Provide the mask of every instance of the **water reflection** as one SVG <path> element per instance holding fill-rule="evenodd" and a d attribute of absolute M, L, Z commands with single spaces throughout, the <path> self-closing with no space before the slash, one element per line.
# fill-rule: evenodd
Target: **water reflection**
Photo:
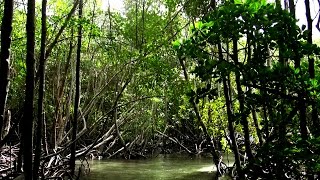
<path fill-rule="evenodd" d="M 210 180 L 215 179 L 215 175 L 214 168 L 212 164 L 212 159 L 209 157 L 191 157 L 187 156 L 179 157 L 168 157 L 162 156 L 153 159 L 141 160 L 114 160 L 90 161 L 91 172 L 89 176 L 83 178 L 83 180 L 139 180 L 195 180 L 193 179 L 202 180 Z"/>

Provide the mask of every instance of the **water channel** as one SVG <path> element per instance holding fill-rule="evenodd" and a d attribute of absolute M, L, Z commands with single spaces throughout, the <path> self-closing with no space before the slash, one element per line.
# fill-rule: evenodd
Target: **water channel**
<path fill-rule="evenodd" d="M 208 157 L 201 157 L 179 156 L 165 156 L 161 155 L 156 158 L 140 160 L 95 160 L 89 161 L 90 167 L 90 174 L 87 176 L 82 178 L 82 180 L 210 180 L 215 179 L 215 170 L 212 164 L 212 158 Z"/>

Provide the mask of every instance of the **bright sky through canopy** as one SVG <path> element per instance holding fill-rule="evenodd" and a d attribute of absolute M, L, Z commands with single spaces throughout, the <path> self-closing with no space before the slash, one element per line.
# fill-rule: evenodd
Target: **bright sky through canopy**
<path fill-rule="evenodd" d="M 319 7 L 319 6 L 317 2 L 311 0 L 310 3 L 311 13 L 311 17 L 313 20 L 313 37 L 316 38 L 320 38 L 320 34 L 319 30 L 315 28 L 316 22 L 317 24 L 319 13 L 318 15 Z M 298 20 L 298 25 L 301 29 L 302 24 L 307 25 L 306 21 L 305 8 L 304 0 L 297 0 L 295 1 L 296 5 L 296 17 L 299 21 Z M 102 8 L 106 10 L 108 8 L 109 2 L 110 4 L 111 10 L 123 12 L 124 10 L 124 0 L 100 0 Z M 269 2 L 274 2 L 274 0 L 270 0 Z M 41 2 L 41 0 L 37 0 L 37 2 Z"/>
<path fill-rule="evenodd" d="M 119 11 L 123 11 L 124 9 L 124 4 L 123 0 L 102 0 L 102 7 L 103 9 L 107 9 L 107 8 L 110 2 L 110 6 L 112 10 Z"/>
<path fill-rule="evenodd" d="M 314 38 L 318 38 L 320 37 L 320 33 L 318 29 L 316 29 L 316 24 L 318 20 L 318 16 L 319 6 L 317 2 L 310 0 L 310 5 L 311 17 L 313 20 L 313 36 Z M 298 22 L 299 27 L 301 28 L 302 24 L 307 25 L 305 7 L 304 0 L 297 0 L 296 5 L 296 17 L 299 21 Z"/>
<path fill-rule="evenodd" d="M 302 24 L 307 25 L 305 11 L 305 7 L 304 0 L 296 0 L 296 17 L 299 21 L 298 20 L 298 25 L 301 29 Z M 311 14 L 312 19 L 314 19 L 313 22 L 313 36 L 314 38 L 318 38 L 320 37 L 320 33 L 319 31 L 315 26 L 318 19 L 318 15 L 319 7 L 317 2 L 311 0 L 310 2 Z M 108 5 L 108 1 L 109 1 L 111 9 L 111 10 L 118 11 L 124 11 L 124 4 L 123 0 L 102 0 L 102 7 L 103 9 L 107 9 Z"/>

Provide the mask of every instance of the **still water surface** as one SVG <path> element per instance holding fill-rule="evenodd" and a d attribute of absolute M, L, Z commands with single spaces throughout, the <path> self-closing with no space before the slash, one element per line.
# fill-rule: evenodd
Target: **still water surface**
<path fill-rule="evenodd" d="M 212 158 L 208 157 L 193 157 L 185 156 L 173 157 L 161 156 L 156 158 L 144 160 L 96 160 L 90 161 L 90 174 L 82 179 L 85 180 L 210 180 L 215 179 L 214 165 L 212 165 Z"/>

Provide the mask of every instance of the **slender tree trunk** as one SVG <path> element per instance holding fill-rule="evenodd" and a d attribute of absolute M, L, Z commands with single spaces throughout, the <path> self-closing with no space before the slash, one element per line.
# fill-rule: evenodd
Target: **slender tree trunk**
<path fill-rule="evenodd" d="M 288 1 L 287 0 L 283 0 L 284 5 L 284 9 L 287 10 L 289 8 Z"/>
<path fill-rule="evenodd" d="M 68 75 L 69 69 L 71 65 L 71 61 L 73 52 L 73 47 L 74 49 L 73 43 L 74 39 L 73 38 L 74 33 L 72 28 L 71 32 L 72 36 L 71 40 L 70 38 L 69 46 L 69 50 L 67 58 L 67 61 L 64 67 L 64 70 L 61 85 L 58 90 L 57 105 L 56 109 L 57 109 L 55 117 L 58 117 L 56 118 L 57 122 L 57 125 L 56 126 L 60 128 L 57 128 L 57 137 L 56 137 L 58 146 L 60 144 L 63 138 L 65 130 L 66 123 L 69 119 L 67 116 L 67 114 L 63 119 L 63 114 L 62 116 L 63 110 L 63 105 L 62 101 L 64 94 L 64 92 Z M 65 104 L 66 109 L 63 111 L 68 112 L 69 112 L 69 106 Z"/>
<path fill-rule="evenodd" d="M 136 5 L 135 10 L 135 16 L 136 26 L 135 35 L 136 35 L 135 39 L 135 43 L 136 49 L 139 49 L 139 45 L 138 41 L 139 43 L 138 36 L 138 1 L 136 1 L 135 4 Z"/>
<path fill-rule="evenodd" d="M 279 108 L 279 109 L 281 117 L 280 122 L 276 127 L 276 130 L 279 136 L 279 143 L 282 144 L 286 140 L 285 136 L 287 131 L 286 112 L 286 108 L 283 102 Z M 286 43 L 284 38 L 281 36 L 280 35 L 278 40 L 279 50 L 279 62 L 282 67 L 285 68 L 288 66 L 287 59 L 285 56 L 284 52 L 286 51 L 285 44 Z M 286 94 L 286 88 L 284 84 L 281 84 L 280 87 L 280 91 L 285 94 Z M 282 164 L 279 165 L 282 166 Z M 258 45 L 259 47 L 259 44 Z"/>
<path fill-rule="evenodd" d="M 262 145 L 263 141 L 261 130 L 259 126 L 259 122 L 258 121 L 256 109 L 255 105 L 253 105 L 251 106 L 252 116 L 254 124 L 257 134 L 259 141 L 260 146 Z M 247 60 L 248 64 L 251 64 L 252 62 L 251 58 L 252 54 L 251 43 L 251 34 L 249 31 L 247 34 Z M 252 88 L 249 87 L 249 91 L 251 95 L 252 92 Z"/>
<path fill-rule="evenodd" d="M 312 24 L 313 21 L 311 17 L 310 6 L 310 2 L 309 0 L 305 0 L 306 16 L 308 29 L 307 42 L 311 44 L 313 43 L 312 34 L 313 29 Z M 319 125 L 320 127 L 320 122 L 319 122 L 317 106 L 315 102 L 313 103 L 312 104 L 312 117 L 313 127 L 315 127 L 314 133 L 317 137 L 318 136 L 320 135 L 319 129 L 320 131 Z M 308 57 L 309 65 L 309 72 L 310 78 L 314 79 L 315 77 L 315 67 L 314 58 L 310 57 Z"/>
<path fill-rule="evenodd" d="M 4 3 L 4 9 L 1 27 L 1 44 L 0 65 L 0 139 L 2 139 L 2 130 L 5 118 L 5 112 L 8 93 L 9 88 L 10 68 L 10 57 L 11 35 L 12 30 L 13 8 L 13 0 L 5 0 Z"/>
<path fill-rule="evenodd" d="M 234 153 L 235 158 L 236 168 L 241 179 L 242 175 L 241 168 L 241 164 L 238 147 L 235 137 L 234 127 L 233 123 L 234 119 L 233 116 L 234 116 L 232 108 L 232 104 L 229 83 L 230 80 L 226 78 L 228 77 L 223 77 L 223 84 L 224 94 L 226 103 L 228 122 L 228 128 L 232 145 L 232 149 Z M 218 44 L 219 58 L 222 62 L 223 61 L 223 57 L 221 44 Z"/>
<path fill-rule="evenodd" d="M 211 10 L 217 9 L 216 8 L 216 0 L 211 0 L 210 3 Z"/>
<path fill-rule="evenodd" d="M 278 8 L 282 8 L 281 3 L 281 1 L 280 0 L 276 0 L 276 7 Z"/>
<path fill-rule="evenodd" d="M 108 1 L 108 11 L 109 25 L 109 34 L 111 37 L 112 33 L 112 23 L 111 12 L 110 1 Z"/>
<path fill-rule="evenodd" d="M 223 80 L 224 91 L 226 102 L 227 113 L 228 119 L 228 129 L 230 134 L 230 138 L 232 143 L 232 149 L 234 153 L 236 166 L 238 173 L 241 174 L 241 165 L 239 153 L 238 146 L 236 141 L 234 127 L 233 123 L 234 119 L 233 120 L 233 115 L 230 98 L 229 89 L 227 81 L 229 81 L 225 76 Z"/>
<path fill-rule="evenodd" d="M 22 152 L 24 148 L 23 149 L 23 144 L 21 144 L 20 147 L 18 154 L 17 161 L 17 172 L 19 173 L 23 172 L 21 171 L 22 169 L 23 156 L 23 152 Z"/>
<path fill-rule="evenodd" d="M 64 31 L 67 26 L 68 26 L 69 22 L 71 19 L 77 8 L 80 3 L 81 0 L 75 0 L 75 2 L 72 8 L 68 14 L 63 24 L 56 35 L 52 43 L 48 45 L 48 47 L 46 51 L 45 60 L 46 58 L 47 60 L 50 55 L 53 49 L 58 42 L 60 37 Z"/>
<path fill-rule="evenodd" d="M 55 111 L 55 115 L 52 121 L 51 131 L 50 135 L 51 133 L 50 141 L 51 149 L 57 149 L 58 144 L 57 141 L 57 134 L 58 120 L 60 116 L 60 109 L 58 108 L 56 108 L 60 106 L 56 105 Z M 52 91 L 54 92 L 58 92 L 60 87 L 60 68 L 60 64 L 62 64 L 58 61 L 55 61 L 55 67 L 57 70 L 55 73 L 54 79 L 56 79 L 56 84 L 51 88 L 53 88 Z M 55 100 L 56 104 L 57 104 L 60 102 L 56 99 L 59 99 L 58 95 L 55 94 Z M 57 59 L 59 58 L 59 54 L 55 54 L 55 58 Z M 46 54 L 47 54 L 49 49 L 46 49 Z M 48 57 L 44 58 L 47 59 Z M 60 50 L 59 48 L 58 50 Z"/>
<path fill-rule="evenodd" d="M 305 0 L 306 16 L 307 22 L 307 26 L 309 33 L 308 31 L 307 39 L 308 43 L 313 43 L 312 36 L 312 32 L 313 28 L 312 25 L 312 21 L 313 21 L 311 17 L 310 6 L 310 2 L 309 0 Z M 314 76 L 314 62 L 310 64 L 309 65 L 309 72 L 311 77 L 313 78 Z"/>
<path fill-rule="evenodd" d="M 39 79 L 38 107 L 37 122 L 37 126 L 35 140 L 36 141 L 35 146 L 34 168 L 33 170 L 34 172 L 34 179 L 37 180 L 39 176 L 39 170 L 41 153 L 42 148 L 41 143 L 43 131 L 43 121 L 45 120 L 44 115 L 44 104 L 45 84 L 45 73 L 46 69 L 45 60 L 45 54 L 46 44 L 47 30 L 46 23 L 47 17 L 46 12 L 47 0 L 42 0 L 42 15 L 41 24 L 42 28 L 41 37 L 41 43 L 39 71 L 39 75 L 40 81 Z"/>
<path fill-rule="evenodd" d="M 294 19 L 296 17 L 295 12 L 295 7 L 294 0 L 289 0 L 289 6 L 290 12 Z"/>
<path fill-rule="evenodd" d="M 143 46 L 145 42 L 144 43 L 145 39 L 144 37 L 145 25 L 145 0 L 143 0 L 142 4 L 143 2 L 142 9 L 142 26 L 141 35 L 142 33 L 141 38 L 141 45 L 143 48 Z"/>
<path fill-rule="evenodd" d="M 307 42 L 311 44 L 313 43 L 312 34 L 313 29 L 312 24 L 313 21 L 311 17 L 310 6 L 310 2 L 309 0 L 305 0 L 305 2 L 306 16 L 308 29 Z M 317 104 L 316 102 L 312 102 L 312 121 L 314 129 L 314 133 L 315 137 L 318 137 L 320 134 L 319 129 L 320 124 L 318 116 Z M 306 118 L 305 121 L 301 121 L 300 119 L 300 128 L 302 139 L 306 141 L 308 137 L 307 124 Z M 309 74 L 311 79 L 314 79 L 315 77 L 315 63 L 314 58 L 308 56 L 309 68 Z M 310 170 L 311 169 L 307 168 L 308 179 L 314 179 L 313 175 L 311 173 L 310 175 Z M 306 110 L 303 115 L 302 113 L 300 116 L 304 116 L 305 119 L 306 117 Z M 305 102 L 300 102 L 303 103 Z M 319 176 L 319 171 L 318 174 Z"/>
<path fill-rule="evenodd" d="M 252 116 L 254 124 L 257 134 L 259 141 L 260 147 L 263 143 L 263 139 L 261 133 L 261 129 L 259 128 L 259 124 L 257 116 L 257 113 L 255 108 L 253 105 L 252 110 Z"/>
<path fill-rule="evenodd" d="M 245 145 L 246 151 L 249 161 L 253 159 L 252 149 L 251 151 L 250 143 L 250 139 L 249 126 L 247 118 L 245 112 L 244 97 L 244 93 L 241 86 L 240 77 L 240 72 L 238 71 L 234 74 L 236 74 L 236 83 L 238 94 L 238 99 L 240 107 L 241 121 L 241 123 L 243 127 L 245 142 L 244 141 Z M 238 50 L 237 39 L 233 40 L 233 59 L 236 65 L 238 65 L 239 64 L 238 59 Z"/>
<path fill-rule="evenodd" d="M 118 84 L 116 85 L 115 96 L 115 102 L 114 107 L 115 107 L 113 111 L 113 119 L 114 123 L 117 136 L 119 139 L 125 151 L 126 155 L 125 154 L 125 158 L 127 158 L 126 154 L 127 155 L 128 155 L 128 160 L 129 158 L 130 160 L 130 153 L 128 148 L 124 140 L 121 135 L 119 128 L 119 126 L 117 120 L 118 118 L 118 114 L 117 105 L 120 98 L 120 95 L 117 94 L 120 94 L 120 92 L 118 92 Z M 121 95 L 123 91 L 121 89 L 121 93 Z M 128 85 L 125 85 L 125 86 L 126 87 Z M 129 83 L 125 83 L 127 84 Z"/>
<path fill-rule="evenodd" d="M 304 108 L 299 108 L 300 110 L 300 131 L 302 139 L 303 140 L 305 140 L 306 141 L 308 136 L 307 125 L 306 117 L 306 113 L 305 102 L 301 101 L 298 103 L 299 107 L 303 107 Z M 302 96 L 299 97 L 301 98 L 304 96 L 300 97 Z"/>
<path fill-rule="evenodd" d="M 33 108 L 34 92 L 35 84 L 34 80 L 35 80 L 34 76 L 35 72 L 35 60 L 34 56 L 35 44 L 35 0 L 28 0 L 27 9 L 27 21 L 26 25 L 27 39 L 27 44 L 26 67 L 26 84 L 25 99 L 24 116 L 22 124 L 22 138 L 21 138 L 23 146 L 23 166 L 25 177 L 25 179 L 29 180 L 33 180 L 33 173 L 32 169 L 33 165 L 33 136 L 32 137 L 33 129 L 33 114 L 34 110 Z"/>
<path fill-rule="evenodd" d="M 43 129 L 42 142 L 44 150 L 45 155 L 46 155 L 50 152 L 48 152 L 48 147 L 47 132 L 47 124 L 45 120 L 45 118 L 43 118 Z M 45 117 L 45 112 L 44 115 Z"/>
<path fill-rule="evenodd" d="M 307 140 L 308 133 L 307 130 L 307 123 L 306 110 L 307 106 L 304 100 L 305 95 L 304 97 L 305 92 L 300 92 L 299 91 L 298 96 L 300 99 L 297 105 L 299 107 L 300 121 L 300 132 L 303 140 Z M 300 60 L 299 56 L 297 53 L 299 52 L 298 49 L 297 45 L 294 45 L 293 49 L 294 53 L 295 68 L 297 69 L 301 69 Z M 293 17 L 295 15 L 290 11 Z M 282 136 L 284 136 L 283 134 Z"/>
<path fill-rule="evenodd" d="M 299 107 L 300 117 L 300 131 L 303 139 L 306 140 L 307 136 L 307 129 L 306 112 L 306 105 L 302 100 L 297 103 Z M 298 55 L 297 56 L 298 50 L 298 48 L 295 44 L 294 46 L 294 54 L 295 68 L 300 68 L 300 59 Z M 295 17 L 295 7 L 294 2 L 293 0 L 289 0 L 289 2 L 290 14 L 291 14 L 294 19 Z M 301 98 L 299 99 L 303 99 L 303 96 L 304 92 L 300 93 L 297 95 Z"/>
<path fill-rule="evenodd" d="M 213 143 L 211 138 L 208 133 L 207 128 L 202 120 L 198 105 L 197 105 L 195 101 L 193 100 L 191 103 L 194 111 L 196 115 L 197 120 L 199 123 L 205 135 L 207 141 L 212 147 L 211 153 L 213 157 L 214 164 L 215 164 L 218 170 L 219 167 L 219 161 L 220 159 L 216 148 Z M 182 58 L 180 57 L 179 59 L 180 65 L 182 68 L 184 75 L 186 81 L 189 82 L 189 78 L 187 73 L 187 69 L 185 64 Z"/>
<path fill-rule="evenodd" d="M 75 167 L 75 162 L 76 146 L 76 142 L 77 128 L 78 124 L 77 122 L 78 116 L 78 112 L 80 97 L 80 64 L 81 56 L 82 36 L 82 27 L 81 22 L 78 27 L 78 37 L 77 52 L 76 71 L 76 92 L 75 96 L 74 113 L 74 118 L 72 124 L 72 129 L 73 127 L 72 134 L 72 143 L 71 148 L 70 165 L 71 175 L 74 175 Z M 80 0 L 79 5 L 79 13 L 78 15 L 80 20 L 82 18 L 83 2 L 84 1 Z"/>

